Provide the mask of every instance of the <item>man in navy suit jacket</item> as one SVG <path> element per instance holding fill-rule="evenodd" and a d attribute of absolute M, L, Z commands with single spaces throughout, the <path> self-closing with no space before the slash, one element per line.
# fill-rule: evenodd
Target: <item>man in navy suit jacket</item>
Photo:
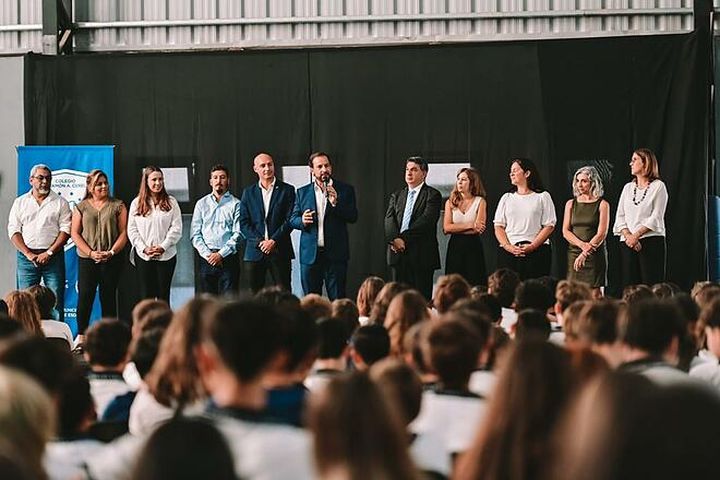
<path fill-rule="evenodd" d="M 358 217 L 355 192 L 352 186 L 332 178 L 332 167 L 328 155 L 322 152 L 316 152 L 309 157 L 309 165 L 312 175 L 311 183 L 299 188 L 290 222 L 291 227 L 301 231 L 300 246 L 301 279 L 304 294 L 314 293 L 321 294 L 324 281 L 329 299 L 345 298 L 346 294 L 347 263 L 349 258 L 349 246 L 347 224 L 356 222 Z"/>
<path fill-rule="evenodd" d="M 250 286 L 253 292 L 260 290 L 265 284 L 266 273 L 268 269 L 274 283 L 290 291 L 290 263 L 294 255 L 290 239 L 291 229 L 288 222 L 295 200 L 295 191 L 292 186 L 276 178 L 273 158 L 264 152 L 255 156 L 253 170 L 258 174 L 259 182 L 244 188 L 240 202 L 240 229 L 246 240 L 244 259 L 249 275 Z"/>

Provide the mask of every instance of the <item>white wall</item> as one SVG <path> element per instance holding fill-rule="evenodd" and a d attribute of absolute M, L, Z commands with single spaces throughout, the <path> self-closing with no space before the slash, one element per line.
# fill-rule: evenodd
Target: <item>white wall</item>
<path fill-rule="evenodd" d="M 23 76 L 23 57 L 0 57 L 0 231 L 0 296 L 15 288 L 15 277 L 16 263 L 15 250 L 7 236 L 6 229 L 8 214 L 13 201 L 16 196 L 16 185 L 17 157 L 15 147 L 24 144 Z"/>

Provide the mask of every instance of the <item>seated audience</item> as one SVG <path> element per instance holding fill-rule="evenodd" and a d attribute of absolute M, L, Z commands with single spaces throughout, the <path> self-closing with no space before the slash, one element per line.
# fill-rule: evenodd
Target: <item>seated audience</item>
<path fill-rule="evenodd" d="M 13 460 L 20 469 L 28 474 L 31 479 L 43 479 L 47 478 L 42 462 L 47 443 L 55 433 L 56 416 L 54 407 L 50 397 L 39 384 L 21 372 L 5 367 L 0 367 L 0 448 L 3 453 Z"/>
<path fill-rule="evenodd" d="M 414 370 L 421 380 L 424 388 L 431 389 L 435 387 L 437 383 L 437 376 L 431 369 L 425 353 L 423 351 L 423 347 L 429 330 L 432 325 L 432 321 L 426 320 L 411 327 L 404 336 L 403 343 L 403 353 L 402 360 L 410 366 Z"/>
<path fill-rule="evenodd" d="M 639 285 L 629 285 L 623 289 L 622 300 L 628 304 L 638 302 L 643 300 L 647 300 L 654 299 L 655 296 L 650 288 L 646 285 L 641 284 Z"/>
<path fill-rule="evenodd" d="M 501 326 L 508 332 L 510 327 L 515 323 L 517 315 L 513 308 L 513 304 L 515 297 L 515 292 L 520 282 L 520 278 L 516 272 L 506 268 L 501 268 L 492 273 L 488 279 L 488 293 L 496 297 L 500 304 L 502 309 L 502 317 Z"/>
<path fill-rule="evenodd" d="M 549 338 L 551 331 L 551 326 L 546 313 L 536 309 L 529 308 L 519 312 L 516 323 L 512 328 L 512 335 L 515 341 L 521 341 L 533 338 L 545 341 Z"/>
<path fill-rule="evenodd" d="M 411 367 L 398 359 L 388 358 L 378 362 L 372 366 L 369 372 L 371 378 L 379 388 L 392 407 L 398 410 L 406 430 L 420 413 L 423 391 L 423 385 L 421 380 Z M 410 453 L 415 463 L 423 472 L 427 478 L 447 478 L 451 472 L 451 457 L 444 447 L 441 438 L 430 433 L 416 435 L 407 430 L 407 434 L 410 444 Z"/>
<path fill-rule="evenodd" d="M 411 288 L 409 285 L 399 282 L 388 282 L 379 291 L 372 306 L 370 314 L 369 323 L 374 323 L 384 325 L 388 309 L 391 302 L 397 295 Z"/>
<path fill-rule="evenodd" d="M 659 299 L 669 299 L 673 297 L 677 294 L 681 292 L 679 286 L 669 282 L 661 282 L 663 283 L 658 283 L 651 286 L 651 289 L 655 297 Z"/>
<path fill-rule="evenodd" d="M 309 425 L 314 437 L 314 457 L 319 480 L 353 479 L 369 479 L 419 480 L 420 476 L 412 462 L 407 447 L 407 437 L 399 414 L 391 407 L 377 386 L 364 373 L 355 373 L 346 376 L 333 378 L 322 392 L 313 395 L 309 411 Z"/>
<path fill-rule="evenodd" d="M 283 314 L 280 318 L 281 322 L 281 354 L 279 360 L 275 362 L 264 376 L 262 382 L 267 391 L 266 409 L 264 413 L 280 422 L 295 426 L 302 426 L 307 394 L 308 390 L 303 383 L 307 377 L 317 357 L 318 351 L 318 328 L 314 320 L 304 311 L 298 307 L 279 307 Z"/>
<path fill-rule="evenodd" d="M 358 328 L 353 334 L 350 339 L 350 346 L 349 355 L 356 370 L 362 371 L 366 370 L 378 361 L 388 356 L 390 351 L 390 339 L 387 331 L 382 325 L 370 324 Z"/>
<path fill-rule="evenodd" d="M 583 307 L 572 324 L 572 330 L 573 346 L 588 348 L 603 357 L 608 364 L 614 368 L 618 367 L 623 361 L 622 345 L 618 337 L 618 320 L 625 308 L 620 302 L 608 299 L 584 303 Z"/>
<path fill-rule="evenodd" d="M 548 342 L 535 340 L 517 343 L 511 351 L 499 375 L 498 381 L 481 422 L 476 423 L 475 429 L 479 428 L 468 451 L 458 459 L 454 479 L 467 480 L 484 478 L 529 480 L 539 478 L 545 467 L 553 458 L 554 451 L 549 441 L 561 414 L 566 408 L 576 388 L 576 379 L 568 352 Z"/>
<path fill-rule="evenodd" d="M 312 293 L 303 297 L 300 301 L 301 308 L 314 320 L 319 320 L 325 318 L 329 318 L 332 314 L 332 304 L 328 299 L 320 295 Z"/>
<path fill-rule="evenodd" d="M 44 336 L 42 330 L 40 319 L 40 313 L 36 302 L 32 295 L 26 291 L 15 290 L 8 293 L 4 299 L 8 307 L 8 316 L 22 325 L 24 330 L 30 334 Z"/>
<path fill-rule="evenodd" d="M 384 280 L 382 278 L 375 276 L 369 276 L 364 280 L 359 289 L 357 295 L 356 300 L 359 316 L 358 320 L 361 325 L 366 325 L 369 321 L 372 307 L 378 294 L 385 284 Z"/>
<path fill-rule="evenodd" d="M 698 321 L 700 313 L 699 307 L 692 299 L 689 294 L 682 292 L 678 292 L 669 299 L 678 306 L 681 314 L 682 323 L 684 326 L 684 334 L 680 341 L 678 357 L 679 356 L 678 368 L 688 373 L 692 367 L 699 365 L 706 361 L 714 361 L 714 356 L 708 354 L 707 350 L 703 351 L 705 344 L 704 332 Z"/>
<path fill-rule="evenodd" d="M 708 351 L 715 357 L 715 361 L 702 362 L 690 370 L 690 376 L 706 381 L 715 388 L 720 389 L 720 366 L 719 362 L 720 356 L 720 296 L 704 307 L 700 315 L 699 324 L 704 331 Z"/>
<path fill-rule="evenodd" d="M 555 303 L 554 290 L 552 290 L 544 283 L 539 279 L 530 279 L 522 282 L 517 288 L 515 292 L 514 308 L 517 313 L 526 309 L 535 309 L 547 314 L 552 308 Z"/>
<path fill-rule="evenodd" d="M 132 320 L 131 333 L 132 339 L 136 339 L 140 337 L 144 331 L 157 328 L 166 329 L 172 319 L 173 313 L 168 304 L 165 300 L 157 299 L 143 299 L 132 309 Z M 127 363 L 123 373 L 123 377 L 128 385 L 134 390 L 139 390 L 143 383 L 143 381 L 132 359 Z"/>
<path fill-rule="evenodd" d="M 96 410 L 101 418 L 110 402 L 116 397 L 127 394 L 131 389 L 124 379 L 122 373 L 128 360 L 128 350 L 131 338 L 130 329 L 123 323 L 114 319 L 102 319 L 92 325 L 86 332 L 84 356 L 90 367 L 89 380 Z"/>
<path fill-rule="evenodd" d="M 266 305 L 284 308 L 287 307 L 300 307 L 300 299 L 296 296 L 282 287 L 277 285 L 273 286 L 268 286 L 263 288 L 254 295 L 254 299 Z"/>
<path fill-rule="evenodd" d="M 440 437 L 446 450 L 453 454 L 465 451 L 472 441 L 476 426 L 484 414 L 486 401 L 468 389 L 469 379 L 477 364 L 481 346 L 481 339 L 474 326 L 460 314 L 452 313 L 431 323 L 423 347 L 424 353 L 432 370 L 437 374 L 437 383 L 434 389 L 424 391 L 421 412 L 410 429 L 417 434 L 431 433 Z"/>
<path fill-rule="evenodd" d="M 57 338 L 65 340 L 70 350 L 73 346 L 73 340 L 72 333 L 69 326 L 64 322 L 58 321 L 53 319 L 52 313 L 56 306 L 56 297 L 54 291 L 43 285 L 34 285 L 27 289 L 27 292 L 31 294 L 35 300 L 39 310 L 42 331 L 46 338 Z"/>
<path fill-rule="evenodd" d="M 430 315 L 425 298 L 421 293 L 415 290 L 407 290 L 400 293 L 391 301 L 386 313 L 384 326 L 388 332 L 390 339 L 390 355 L 400 357 L 404 354 L 403 345 L 403 340 L 408 329 L 414 325 L 430 319 Z"/>
<path fill-rule="evenodd" d="M 26 336 L 5 344 L 0 351 L 0 364 L 22 371 L 36 381 L 54 398 L 58 396 L 66 376 L 75 366 L 72 355 L 68 350 L 50 342 L 45 337 L 31 336 Z"/>
<path fill-rule="evenodd" d="M 701 310 L 715 298 L 720 296 L 720 284 L 713 282 L 709 282 L 697 282 L 691 291 L 691 297 Z"/>
<path fill-rule="evenodd" d="M 557 285 L 555 292 L 555 303 L 553 307 L 556 323 L 552 325 L 553 330 L 550 336 L 550 341 L 562 346 L 565 342 L 563 312 L 573 303 L 579 301 L 588 301 L 593 299 L 593 291 L 588 284 L 582 282 L 565 280 L 561 280 Z"/>
<path fill-rule="evenodd" d="M 577 301 L 569 305 L 563 312 L 563 329 L 565 346 L 572 347 L 576 345 L 578 341 L 577 324 L 579 317 L 584 308 L 592 303 L 592 301 L 586 300 Z"/>
<path fill-rule="evenodd" d="M 487 310 L 484 304 L 475 300 L 462 300 L 455 303 L 450 310 L 451 313 L 473 325 L 478 336 L 480 351 L 475 368 L 470 377 L 468 388 L 470 391 L 482 397 L 488 397 L 491 392 L 496 380 L 496 376 L 493 370 L 493 357 L 491 337 L 491 331 L 495 325 L 490 319 L 487 314 Z"/>
<path fill-rule="evenodd" d="M 153 432 L 145 444 L 134 468 L 132 478 L 136 480 L 196 480 L 210 476 L 214 480 L 234 480 L 238 478 L 235 474 L 233 456 L 224 437 L 211 423 L 198 419 L 178 418 L 166 423 Z"/>
<path fill-rule="evenodd" d="M 347 323 L 349 332 L 353 332 L 360 326 L 359 319 L 359 310 L 353 301 L 346 298 L 334 300 L 331 305 L 331 316 L 335 318 L 339 318 Z"/>
<path fill-rule="evenodd" d="M 311 372 L 305 380 L 304 384 L 311 391 L 322 389 L 331 378 L 347 370 L 348 350 L 348 341 L 350 336 L 346 323 L 341 320 L 333 318 L 328 318 L 317 323 L 317 356 Z"/>
<path fill-rule="evenodd" d="M 459 274 L 442 275 L 438 280 L 435 288 L 435 292 L 432 304 L 438 314 L 442 314 L 448 311 L 456 301 L 470 297 L 470 286 L 466 280 Z"/>

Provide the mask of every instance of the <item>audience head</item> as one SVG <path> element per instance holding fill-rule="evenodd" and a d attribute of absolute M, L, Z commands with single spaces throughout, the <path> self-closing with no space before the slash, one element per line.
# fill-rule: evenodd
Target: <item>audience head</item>
<path fill-rule="evenodd" d="M 350 336 L 346 323 L 339 319 L 331 318 L 327 318 L 317 322 L 318 340 L 318 358 L 322 360 L 329 359 L 337 359 L 343 357 L 346 353 Z"/>
<path fill-rule="evenodd" d="M 415 290 L 407 290 L 399 294 L 390 302 L 385 319 L 384 325 L 388 332 L 391 344 L 391 355 L 395 356 L 399 356 L 404 353 L 403 346 L 403 340 L 406 333 L 410 327 L 425 320 L 429 320 L 430 316 L 426 300 L 422 294 Z"/>
<path fill-rule="evenodd" d="M 653 299 L 655 296 L 650 288 L 646 285 L 641 284 L 639 285 L 631 285 L 624 288 L 622 296 L 622 300 L 629 304 L 643 300 Z"/>
<path fill-rule="evenodd" d="M 629 304 L 624 314 L 620 316 L 619 329 L 621 340 L 625 346 L 641 352 L 650 357 L 664 357 L 673 364 L 677 363 L 677 349 L 679 340 L 683 335 L 680 310 L 671 302 L 652 299 Z"/>
<path fill-rule="evenodd" d="M 456 301 L 470 297 L 470 286 L 466 280 L 459 274 L 442 275 L 438 280 L 435 291 L 435 295 L 433 301 L 433 305 L 438 312 L 442 314 L 448 311 Z"/>
<path fill-rule="evenodd" d="M 91 394 L 90 385 L 83 368 L 78 365 L 73 365 L 66 375 L 58 396 L 58 437 L 62 440 L 70 440 L 80 437 L 89 430 L 92 424 L 96 419 L 96 412 L 93 398 Z"/>
<path fill-rule="evenodd" d="M 592 291 L 586 283 L 582 282 L 565 280 L 561 280 L 557 285 L 555 292 L 555 314 L 561 314 L 573 303 L 577 301 L 583 301 L 592 300 Z"/>
<path fill-rule="evenodd" d="M 520 279 L 517 273 L 507 268 L 501 268 L 492 273 L 488 279 L 488 293 L 494 295 L 498 300 L 503 308 L 511 308 L 515 297 L 515 291 L 520 283 Z"/>
<path fill-rule="evenodd" d="M 161 341 L 158 353 L 151 369 L 144 379 L 150 391 L 158 402 L 166 406 L 183 406 L 197 401 L 205 397 L 205 390 L 200 379 L 199 372 L 193 351 L 200 344 L 200 335 L 203 316 L 216 307 L 216 300 L 211 297 L 200 295 L 191 300 L 175 313 Z"/>
<path fill-rule="evenodd" d="M 467 453 L 459 459 L 456 478 L 538 478 L 555 451 L 549 444 L 548 439 L 574 391 L 576 380 L 571 364 L 570 353 L 546 341 L 531 340 L 516 343 L 503 365 L 492 396 L 489 401 L 478 435 Z"/>
<path fill-rule="evenodd" d="M 591 304 L 592 302 L 588 300 L 584 300 L 582 301 L 577 301 L 571 304 L 564 310 L 562 315 L 563 323 L 563 330 L 565 334 L 565 340 L 566 344 L 572 344 L 579 341 L 578 337 L 577 326 L 581 313 L 586 306 Z"/>
<path fill-rule="evenodd" d="M 4 367 L 0 367 L 0 444 L 12 451 L 12 458 L 19 462 L 31 474 L 33 479 L 47 479 L 43 466 L 43 457 L 46 443 L 50 440 L 55 433 L 55 409 L 50 397 L 41 386 L 23 373 Z"/>
<path fill-rule="evenodd" d="M 381 288 L 376 297 L 373 305 L 371 309 L 370 319 L 370 323 L 376 323 L 381 325 L 385 325 L 385 320 L 390 303 L 399 293 L 410 289 L 409 285 L 398 282 L 388 282 Z"/>
<path fill-rule="evenodd" d="M 432 372 L 423 349 L 427 336 L 429 330 L 432 324 L 429 320 L 413 325 L 406 333 L 403 339 L 403 358 L 405 362 L 412 366 L 417 373 L 422 376 L 424 382 L 432 377 L 430 384 L 434 382 L 435 376 Z"/>
<path fill-rule="evenodd" d="M 423 390 L 422 382 L 415 371 L 405 363 L 397 359 L 388 358 L 378 362 L 371 367 L 369 373 L 371 378 L 377 385 L 392 406 L 397 409 L 405 425 L 409 425 L 419 414 L 421 406 Z"/>
<path fill-rule="evenodd" d="M 102 319 L 94 324 L 86 331 L 86 338 L 84 346 L 86 359 L 92 368 L 112 369 L 121 372 L 128 360 L 128 351 L 131 339 L 131 334 L 130 330 L 126 324 L 116 319 Z"/>
<path fill-rule="evenodd" d="M 311 368 L 317 354 L 318 344 L 318 328 L 314 319 L 304 310 L 297 306 L 291 307 L 277 307 L 283 314 L 279 318 L 282 323 L 282 342 L 281 349 L 283 353 L 283 360 L 280 367 L 283 372 L 288 374 L 295 373 L 305 373 Z"/>
<path fill-rule="evenodd" d="M 700 314 L 699 321 L 699 327 L 703 330 L 707 345 L 708 350 L 720 359 L 720 298 L 717 298 L 704 307 Z"/>
<path fill-rule="evenodd" d="M 382 278 L 375 276 L 370 276 L 363 281 L 358 291 L 356 303 L 360 316 L 369 317 L 371 312 L 372 307 L 378 294 L 385 284 L 384 280 Z"/>
<path fill-rule="evenodd" d="M 502 319 L 502 309 L 501 305 L 496 297 L 487 293 L 482 293 L 469 299 L 461 300 L 455 303 L 451 309 L 451 310 L 462 309 L 468 309 L 473 310 L 487 317 L 493 324 L 499 324 Z"/>
<path fill-rule="evenodd" d="M 528 279 L 519 284 L 515 292 L 515 298 L 514 305 L 515 311 L 519 312 L 526 309 L 535 309 L 546 313 L 556 303 L 551 289 L 538 279 Z"/>
<path fill-rule="evenodd" d="M 131 314 L 132 320 L 132 334 L 133 338 L 138 337 L 143 329 L 161 326 L 167 327 L 172 317 L 172 311 L 166 301 L 158 299 L 144 299 L 137 303 L 133 309 Z"/>
<path fill-rule="evenodd" d="M 263 288 L 255 294 L 254 299 L 265 304 L 281 308 L 292 307 L 300 307 L 300 299 L 290 292 L 281 287 L 282 286 L 269 286 Z"/>
<path fill-rule="evenodd" d="M 651 289 L 656 298 L 663 299 L 668 299 L 673 297 L 682 290 L 676 285 L 672 283 L 668 282 L 663 282 L 652 285 Z"/>
<path fill-rule="evenodd" d="M 350 353 L 353 363 L 358 370 L 365 370 L 380 360 L 388 356 L 390 351 L 390 339 L 387 331 L 382 325 L 370 324 L 358 328 L 353 334 L 350 339 L 350 344 L 351 348 Z"/>
<path fill-rule="evenodd" d="M 193 480 L 207 476 L 208 472 L 212 472 L 212 478 L 220 480 L 236 480 L 233 455 L 223 435 L 209 422 L 199 419 L 178 417 L 161 426 L 150 435 L 139 456 L 132 478 L 136 480 Z"/>
<path fill-rule="evenodd" d="M 304 296 L 300 301 L 300 307 L 314 320 L 318 320 L 322 318 L 329 318 L 332 314 L 332 304 L 328 299 L 318 294 L 311 293 Z"/>
<path fill-rule="evenodd" d="M 557 447 L 563 450 L 546 478 L 569 479 L 608 480 L 622 478 L 713 478 L 716 474 L 717 446 L 720 442 L 720 401 L 716 393 L 689 383 L 660 386 L 641 376 L 622 372 L 613 372 L 596 378 L 587 384 L 569 409 L 557 436 Z"/>
<path fill-rule="evenodd" d="M 309 426 L 314 438 L 314 451 L 315 461 L 320 478 L 372 479 L 391 479 L 402 480 L 419 478 L 409 457 L 407 435 L 399 414 L 389 404 L 379 388 L 363 373 L 354 373 L 349 375 L 334 377 L 320 393 L 312 397 L 309 406 Z"/>
<path fill-rule="evenodd" d="M 0 350 L 0 364 L 16 369 L 26 374 L 41 385 L 51 396 L 57 395 L 61 389 L 66 377 L 74 366 L 74 360 L 71 353 L 65 349 L 43 337 L 29 336 L 10 343 Z"/>
<path fill-rule="evenodd" d="M 53 319 L 53 310 L 56 305 L 56 295 L 51 289 L 43 285 L 33 285 L 26 290 L 35 300 L 39 310 L 40 319 Z"/>
<path fill-rule="evenodd" d="M 713 282 L 703 282 L 691 291 L 691 296 L 701 310 L 715 298 L 720 297 L 720 285 Z"/>
<path fill-rule="evenodd" d="M 441 388 L 456 391 L 467 391 L 467 386 L 470 376 L 476 367 L 481 349 L 482 341 L 474 326 L 461 315 L 457 314 L 448 314 L 432 324 L 429 329 L 425 345 L 426 357 L 433 371 L 437 374 Z"/>
<path fill-rule="evenodd" d="M 15 290 L 8 293 L 4 299 L 8 306 L 8 314 L 11 318 L 20 323 L 29 334 L 38 335 L 42 336 L 40 312 L 36 302 L 32 295 L 26 291 Z"/>
<path fill-rule="evenodd" d="M 547 340 L 551 332 L 551 326 L 546 314 L 542 311 L 534 309 L 526 309 L 519 312 L 516 324 L 514 325 L 515 339 L 517 341 L 526 340 L 530 338 L 535 338 L 541 340 Z"/>
<path fill-rule="evenodd" d="M 5 313 L 0 312 L 0 342 L 7 341 L 11 341 L 16 338 L 20 337 L 27 336 L 27 332 L 20 323 L 10 317 Z"/>
<path fill-rule="evenodd" d="M 161 327 L 156 327 L 142 332 L 141 335 L 132 342 L 130 348 L 130 357 L 134 364 L 141 378 L 145 378 L 148 373 L 151 369 L 157 357 L 162 339 L 166 329 Z"/>
<path fill-rule="evenodd" d="M 348 326 L 349 331 L 352 332 L 359 326 L 359 310 L 352 300 L 346 298 L 342 299 L 337 299 L 332 302 L 332 307 L 331 316 L 345 321 Z"/>

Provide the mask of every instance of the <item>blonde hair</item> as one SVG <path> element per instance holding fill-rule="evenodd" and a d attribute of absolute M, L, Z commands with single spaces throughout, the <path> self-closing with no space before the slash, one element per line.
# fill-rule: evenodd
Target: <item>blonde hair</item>
<path fill-rule="evenodd" d="M 83 199 L 92 198 L 92 190 L 98 182 L 100 178 L 104 178 L 109 184 L 109 180 L 105 172 L 99 169 L 94 169 L 87 175 L 86 180 L 86 189 L 85 194 Z"/>
<path fill-rule="evenodd" d="M 32 294 L 23 290 L 15 290 L 8 293 L 4 299 L 8 306 L 8 314 L 11 318 L 20 323 L 27 332 L 36 335 L 43 335 L 41 324 L 41 317 L 38 305 Z"/>

